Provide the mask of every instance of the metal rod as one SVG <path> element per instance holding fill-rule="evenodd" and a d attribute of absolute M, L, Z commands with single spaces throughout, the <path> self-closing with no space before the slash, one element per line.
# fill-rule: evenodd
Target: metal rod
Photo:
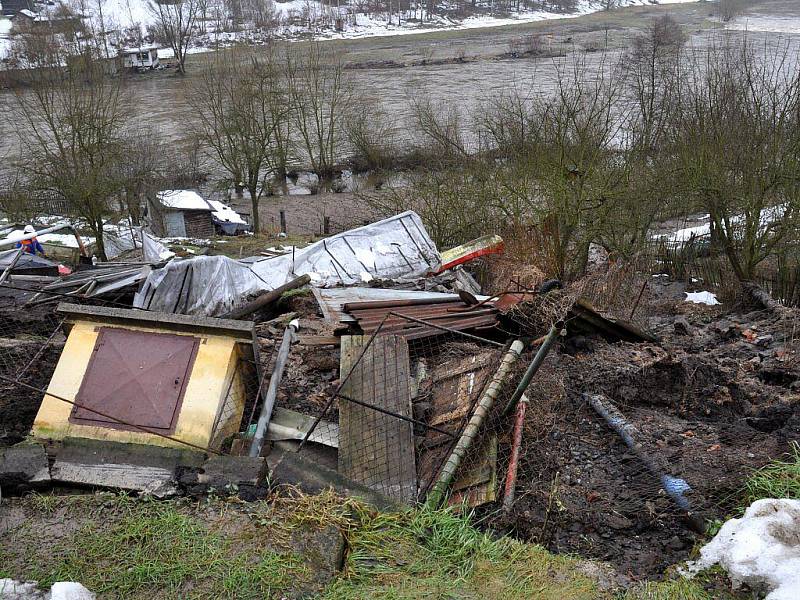
<path fill-rule="evenodd" d="M 268 389 L 264 400 L 253 440 L 250 447 L 249 456 L 254 457 L 260 456 L 265 436 L 274 406 L 278 389 L 288 358 L 294 334 L 299 327 L 299 321 L 293 319 L 285 330 L 278 353 Z"/>
<path fill-rule="evenodd" d="M 517 405 L 516 412 L 516 416 L 514 425 L 511 452 L 505 486 L 503 504 L 503 509 L 506 513 L 510 512 L 514 502 L 516 485 L 524 422 L 529 399 L 523 394 Z"/>
<path fill-rule="evenodd" d="M 428 505 L 435 508 L 439 506 L 462 461 L 473 442 L 477 437 L 480 429 L 487 417 L 513 364 L 520 356 L 525 346 L 521 340 L 515 340 L 504 355 L 499 367 L 489 384 L 484 390 L 468 423 L 440 472 L 436 482 L 430 492 L 427 501 Z"/>
<path fill-rule="evenodd" d="M 646 279 L 643 284 L 636 300 L 633 306 L 629 315 L 628 320 L 632 320 L 640 302 L 647 287 L 649 282 L 650 281 Z"/>
<path fill-rule="evenodd" d="M 625 444 L 645 466 L 650 473 L 660 481 L 662 488 L 681 510 L 685 512 L 692 527 L 702 532 L 705 528 L 703 521 L 698 515 L 692 513 L 689 500 L 683 495 L 692 489 L 685 480 L 671 476 L 667 472 L 665 462 L 659 460 L 647 453 L 645 449 L 636 441 L 634 436 L 638 435 L 638 431 L 608 399 L 601 395 L 584 393 L 583 398 L 606 422 L 622 439 Z"/>
<path fill-rule="evenodd" d="M 79 246 L 82 255 L 86 255 L 83 243 L 77 232 L 71 224 L 60 224 L 58 225 L 35 232 L 29 234 L 25 234 L 11 238 L 0 239 L 0 247 L 31 239 L 40 235 L 51 233 L 65 229 L 69 229 L 75 236 Z"/>
<path fill-rule="evenodd" d="M 367 350 L 374 340 L 381 328 L 382 323 L 371 335 L 360 354 L 345 377 L 341 380 L 336 389 L 327 402 L 300 442 L 296 451 L 299 453 L 313 432 L 322 420 L 323 416 L 325 415 L 339 395 L 344 386 L 349 380 L 352 374 L 361 361 Z"/>
<path fill-rule="evenodd" d="M 423 422 L 400 414 L 366 402 L 355 399 L 340 393 L 338 397 L 363 407 L 372 409 L 378 412 L 425 428 L 448 436 L 451 438 L 457 437 L 453 433 Z"/>
<path fill-rule="evenodd" d="M 17 380 L 21 379 L 23 376 L 30 368 L 39 359 L 63 325 L 65 319 L 61 319 L 56 327 L 45 342 L 41 346 L 34 356 L 27 364 L 16 376 Z"/>
<path fill-rule="evenodd" d="M 537 353 L 520 381 L 514 393 L 503 411 L 503 416 L 509 415 L 514 409 L 517 403 L 522 397 L 526 391 L 535 375 L 543 363 L 553 344 L 560 333 L 561 324 L 554 324 L 545 338 Z"/>
<path fill-rule="evenodd" d="M 9 264 L 0 275 L 0 285 L 6 280 L 17 263 L 21 257 L 23 252 L 23 248 L 18 248 L 15 255 L 11 260 Z"/>
<path fill-rule="evenodd" d="M 207 447 L 203 447 L 168 435 L 130 422 L 125 421 L 114 416 L 97 410 L 29 384 L 1 375 L 0 379 L 41 393 L 71 405 L 111 420 L 115 422 L 141 431 L 150 434 L 209 453 L 218 455 L 222 455 L 222 453 Z"/>

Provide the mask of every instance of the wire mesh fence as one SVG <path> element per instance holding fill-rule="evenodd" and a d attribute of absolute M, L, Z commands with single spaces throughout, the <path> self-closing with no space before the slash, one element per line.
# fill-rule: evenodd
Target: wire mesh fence
<path fill-rule="evenodd" d="M 395 500 L 411 503 L 424 499 L 471 413 L 488 375 L 499 357 L 498 343 L 454 331 L 430 329 L 428 336 L 412 340 L 389 331 L 391 327 L 382 322 L 371 335 L 342 337 L 339 383 L 321 407 L 308 407 L 307 413 L 315 419 L 298 447 L 300 452 L 319 444 L 337 447 L 336 467 L 342 474 Z"/>

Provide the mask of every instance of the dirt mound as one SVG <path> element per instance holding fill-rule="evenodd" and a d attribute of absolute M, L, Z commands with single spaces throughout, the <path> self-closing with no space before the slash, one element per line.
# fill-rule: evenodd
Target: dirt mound
<path fill-rule="evenodd" d="M 549 359 L 532 388 L 533 397 L 526 429 L 518 492 L 512 515 L 490 517 L 494 525 L 527 540 L 537 541 L 556 551 L 577 553 L 613 563 L 621 573 L 635 577 L 659 575 L 669 566 L 686 558 L 696 539 L 680 512 L 660 488 L 660 484 L 605 423 L 582 399 L 582 392 L 606 395 L 638 430 L 637 439 L 650 454 L 666 461 L 671 475 L 685 479 L 693 489 L 689 495 L 693 509 L 708 519 L 723 517 L 735 505 L 746 477 L 755 469 L 786 452 L 790 441 L 800 438 L 800 372 L 794 352 L 791 322 L 766 312 L 740 314 L 704 309 L 675 314 L 686 309 L 680 304 L 671 316 L 659 316 L 650 324 L 663 341 L 659 344 L 609 343 L 592 335 L 578 342 L 569 339 Z"/>

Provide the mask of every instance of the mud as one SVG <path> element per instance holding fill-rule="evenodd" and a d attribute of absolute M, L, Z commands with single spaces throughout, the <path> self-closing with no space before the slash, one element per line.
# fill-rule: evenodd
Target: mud
<path fill-rule="evenodd" d="M 548 360 L 532 391 L 532 409 L 526 425 L 524 455 L 516 502 L 512 515 L 486 514 L 492 525 L 526 540 L 538 541 L 554 551 L 576 553 L 612 563 L 625 578 L 661 576 L 669 566 L 686 559 L 699 538 L 688 526 L 685 516 L 666 496 L 653 476 L 581 397 L 582 392 L 605 394 L 638 430 L 637 439 L 651 455 L 665 459 L 671 475 L 685 479 L 693 487 L 689 496 L 693 510 L 706 519 L 723 518 L 741 504 L 743 484 L 753 470 L 784 454 L 800 435 L 800 372 L 793 342 L 794 317 L 777 317 L 767 312 L 741 312 L 662 301 L 648 323 L 663 342 L 659 344 L 610 343 L 590 336 L 577 344 L 569 340 Z"/>
<path fill-rule="evenodd" d="M 14 379 L 39 389 L 45 389 L 48 385 L 65 340 L 63 334 L 58 330 L 59 320 L 52 314 L 52 307 L 35 307 L 24 309 L 12 306 L 0 309 L 0 446 L 8 446 L 23 440 L 30 430 L 41 403 L 43 394 L 2 378 Z"/>

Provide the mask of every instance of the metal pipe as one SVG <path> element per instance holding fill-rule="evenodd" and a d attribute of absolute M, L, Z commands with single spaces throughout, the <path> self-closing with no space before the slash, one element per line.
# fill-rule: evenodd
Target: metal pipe
<path fill-rule="evenodd" d="M 531 363 L 519 383 L 514 393 L 503 411 L 503 416 L 509 415 L 526 391 L 535 375 L 543 363 L 550 349 L 561 331 L 561 324 L 554 324 L 545 338 Z"/>
<path fill-rule="evenodd" d="M 392 315 L 400 317 L 406 320 L 410 321 L 436 329 L 456 334 L 461 337 L 465 337 L 479 342 L 502 347 L 505 344 L 491 340 L 472 335 L 456 329 L 440 325 L 424 320 L 419 319 L 393 311 L 386 314 L 387 316 Z"/>
<path fill-rule="evenodd" d="M 645 466 L 651 474 L 660 481 L 662 488 L 681 510 L 685 512 L 693 529 L 703 532 L 705 528 L 703 521 L 698 515 L 692 513 L 690 503 L 684 494 L 692 489 L 684 479 L 674 477 L 668 474 L 665 463 L 653 457 L 636 441 L 634 436 L 638 433 L 636 429 L 612 403 L 602 395 L 591 395 L 584 392 L 583 397 L 592 407 L 621 438 L 625 444 Z"/>
<path fill-rule="evenodd" d="M 514 502 L 519 459 L 520 454 L 524 422 L 529 399 L 523 394 L 517 405 L 516 412 L 511 451 L 504 492 L 503 509 L 506 513 L 510 512 Z"/>
<path fill-rule="evenodd" d="M 23 248 L 18 248 L 15 255 L 11 260 L 9 264 L 0 275 L 0 285 L 6 280 L 17 263 L 21 257 L 23 252 Z"/>
<path fill-rule="evenodd" d="M 525 346 L 521 340 L 515 340 L 503 357 L 499 367 L 488 386 L 484 390 L 468 423 L 439 474 L 437 480 L 428 496 L 428 504 L 434 508 L 439 506 L 449 485 L 455 476 L 456 472 L 467 452 L 478 435 L 480 429 L 487 417 L 514 362 L 519 358 Z"/>
<path fill-rule="evenodd" d="M 86 256 L 85 248 L 81 239 L 77 232 L 71 224 L 60 224 L 55 226 L 41 230 L 40 231 L 11 238 L 0 239 L 0 247 L 13 244 L 25 240 L 31 239 L 40 235 L 51 233 L 65 229 L 69 229 L 75 236 L 79 246 L 82 255 Z"/>
<path fill-rule="evenodd" d="M 250 447 L 249 456 L 254 457 L 260 456 L 265 436 L 274 406 L 278 389 L 288 357 L 294 335 L 299 327 L 299 321 L 295 319 L 290 322 L 284 333 L 266 395 L 264 400 L 253 440 Z"/>

